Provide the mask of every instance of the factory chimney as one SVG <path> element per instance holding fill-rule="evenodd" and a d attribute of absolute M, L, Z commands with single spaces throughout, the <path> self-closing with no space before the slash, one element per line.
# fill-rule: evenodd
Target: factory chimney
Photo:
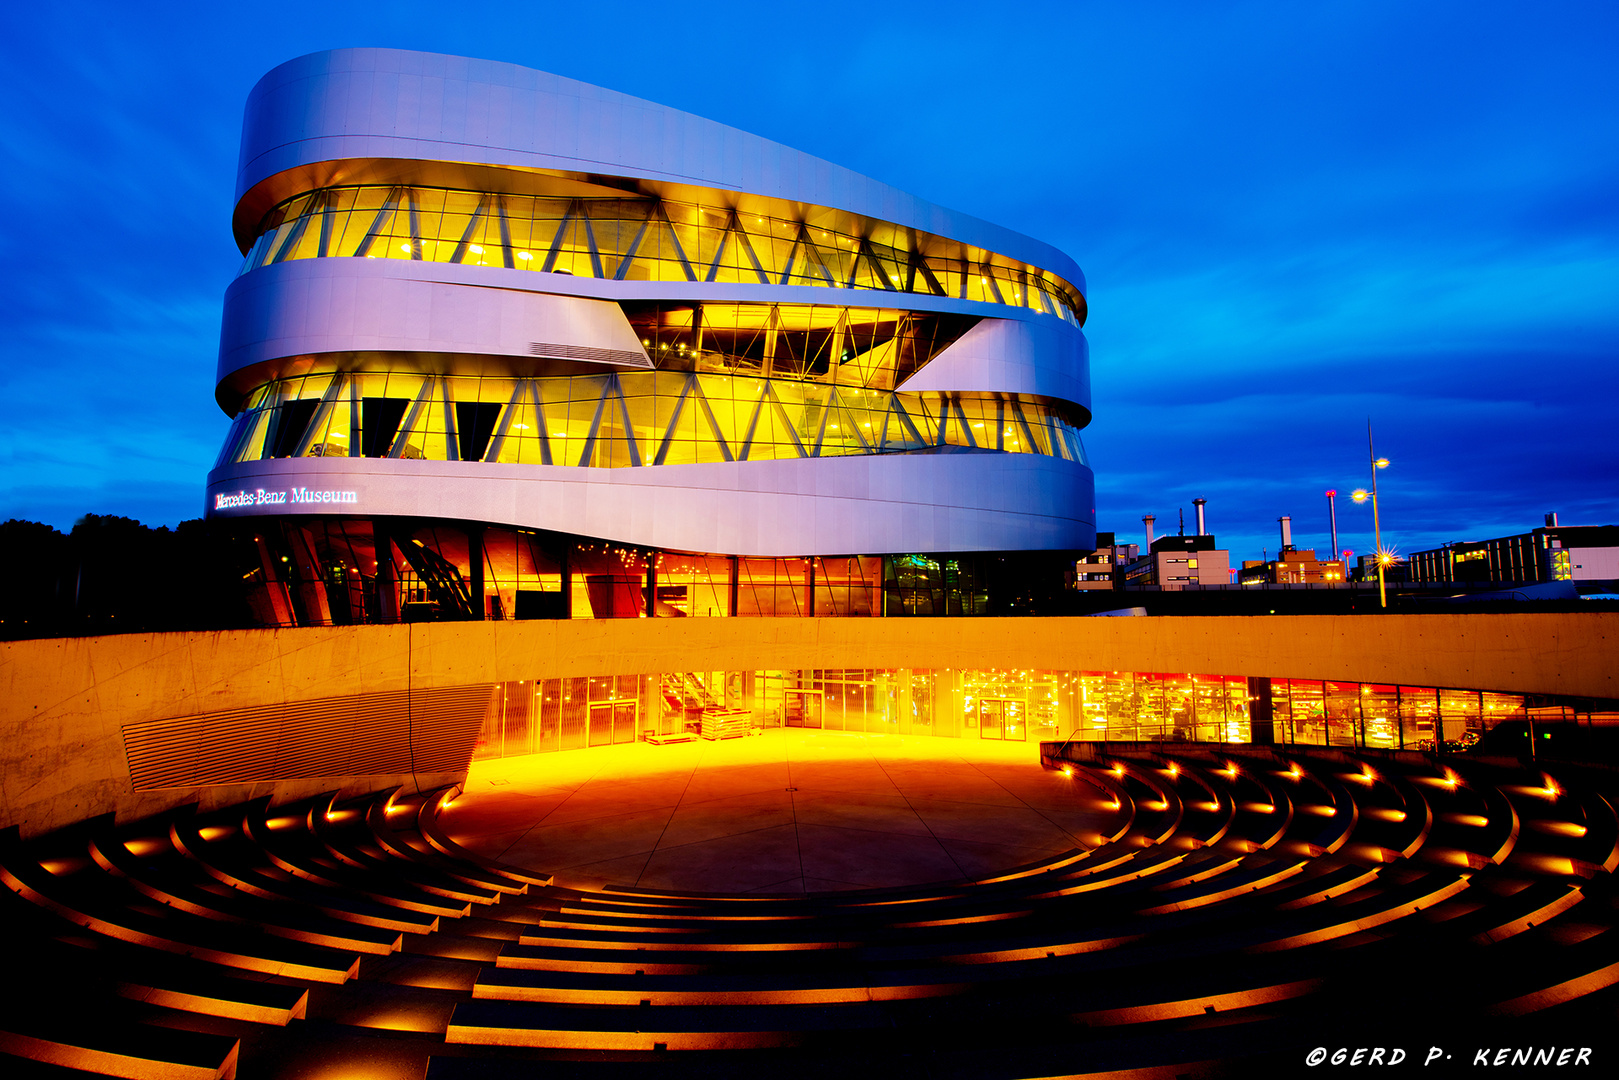
<path fill-rule="evenodd" d="M 1338 535 L 1335 506 L 1335 499 L 1336 493 L 1335 489 L 1329 489 L 1325 493 L 1328 502 L 1331 538 L 1330 558 L 1337 558 L 1339 553 L 1338 548 Z"/>
<path fill-rule="evenodd" d="M 1558 516 L 1556 512 L 1552 512 L 1545 515 L 1545 527 L 1552 528 L 1558 527 Z"/>
<path fill-rule="evenodd" d="M 1193 503 L 1195 508 L 1196 518 L 1196 535 L 1201 536 L 1206 535 L 1205 505 L 1207 500 L 1202 498 L 1194 498 Z"/>
<path fill-rule="evenodd" d="M 1149 551 L 1154 539 L 1154 524 L 1156 519 L 1154 515 L 1149 514 L 1144 516 L 1142 520 L 1145 526 L 1146 546 Z"/>
<path fill-rule="evenodd" d="M 1280 526 L 1282 551 L 1288 551 L 1294 550 L 1291 534 L 1291 520 L 1290 516 L 1283 516 L 1278 519 Z"/>

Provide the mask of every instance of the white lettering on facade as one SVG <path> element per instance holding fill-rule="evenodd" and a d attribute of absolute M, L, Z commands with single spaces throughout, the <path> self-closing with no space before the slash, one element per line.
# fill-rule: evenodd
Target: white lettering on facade
<path fill-rule="evenodd" d="M 289 491 L 273 491 L 262 489 L 251 491 L 244 490 L 231 493 L 216 493 L 213 509 L 217 511 L 256 506 L 283 505 L 289 502 L 296 504 L 358 504 L 358 491 L 315 490 L 299 487 Z"/>

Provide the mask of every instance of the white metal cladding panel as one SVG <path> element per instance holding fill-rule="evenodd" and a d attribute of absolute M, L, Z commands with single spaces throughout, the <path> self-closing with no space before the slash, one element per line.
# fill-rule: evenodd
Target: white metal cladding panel
<path fill-rule="evenodd" d="M 1090 407 L 1088 346 L 1082 331 L 1048 314 L 978 302 L 922 295 L 798 286 L 662 282 L 622 282 L 498 268 L 380 259 L 330 258 L 295 261 L 262 267 L 236 279 L 226 291 L 217 378 L 222 381 L 238 370 L 280 358 L 335 352 L 388 351 L 452 354 L 527 356 L 534 341 L 643 353 L 640 341 L 615 301 L 633 300 L 826 304 L 990 315 L 916 373 L 900 389 L 1037 394 Z"/>
<path fill-rule="evenodd" d="M 353 458 L 279 459 L 226 466 L 209 474 L 207 515 L 214 517 L 330 513 L 458 519 L 538 528 L 672 550 L 768 556 L 967 551 L 1089 549 L 1094 539 L 1094 490 L 1091 470 L 1082 464 L 1039 455 L 966 452 L 663 466 L 613 469 Z M 215 511 L 215 497 L 265 491 L 270 501 Z M 298 502 L 297 491 L 352 493 L 343 502 Z"/>
<path fill-rule="evenodd" d="M 758 194 L 846 210 L 972 244 L 1056 273 L 1084 292 L 1084 277 L 1074 261 L 1055 248 L 1007 229 L 939 207 L 847 169 L 731 127 L 599 87 L 506 63 L 388 49 L 346 49 L 308 55 L 274 68 L 255 87 L 248 99 L 237 183 L 237 201 L 261 180 L 298 166 L 331 161 L 384 158 L 477 163 L 650 178 Z"/>
<path fill-rule="evenodd" d="M 1040 395 L 1090 407 L 1089 350 L 1082 331 L 1052 318 L 1017 319 L 983 319 L 899 386 L 900 391 L 993 392 Z"/>
<path fill-rule="evenodd" d="M 138 790 L 330 777 L 459 771 L 467 768 L 478 734 L 495 699 L 495 687 L 484 684 L 441 689 L 388 692 L 290 703 L 132 724 L 122 729 L 132 786 Z"/>
<path fill-rule="evenodd" d="M 533 343 L 581 346 L 631 354 L 648 363 L 638 337 L 617 304 L 607 300 L 434 280 L 435 275 L 397 269 L 417 265 L 378 260 L 328 259 L 266 267 L 237 279 L 227 290 L 221 334 L 219 377 L 259 362 L 293 356 L 347 351 L 408 352 L 520 356 L 531 356 Z"/>

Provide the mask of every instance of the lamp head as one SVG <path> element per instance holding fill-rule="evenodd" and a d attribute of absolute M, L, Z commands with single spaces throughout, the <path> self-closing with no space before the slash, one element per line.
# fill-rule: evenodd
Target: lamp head
<path fill-rule="evenodd" d="M 1370 494 L 1364 489 L 1357 489 L 1352 492 L 1352 500 L 1356 503 L 1364 503 Z"/>
<path fill-rule="evenodd" d="M 1375 468 L 1386 468 L 1389 464 L 1389 460 L 1385 458 L 1380 458 L 1375 461 Z"/>

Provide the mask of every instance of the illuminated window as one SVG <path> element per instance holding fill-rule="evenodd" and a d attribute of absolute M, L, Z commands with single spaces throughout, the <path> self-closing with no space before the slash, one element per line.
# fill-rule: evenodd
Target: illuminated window
<path fill-rule="evenodd" d="M 970 248 L 885 222 L 837 215 L 838 227 L 812 219 L 832 212 L 811 207 L 804 221 L 650 198 L 569 198 L 378 185 L 322 189 L 292 197 L 267 214 L 242 266 L 242 273 L 270 264 L 318 257 L 360 257 L 464 264 L 609 279 L 829 287 L 938 296 L 1023 307 L 1083 326 L 1086 309 L 1083 297 L 1055 275 L 990 252 Z"/>

